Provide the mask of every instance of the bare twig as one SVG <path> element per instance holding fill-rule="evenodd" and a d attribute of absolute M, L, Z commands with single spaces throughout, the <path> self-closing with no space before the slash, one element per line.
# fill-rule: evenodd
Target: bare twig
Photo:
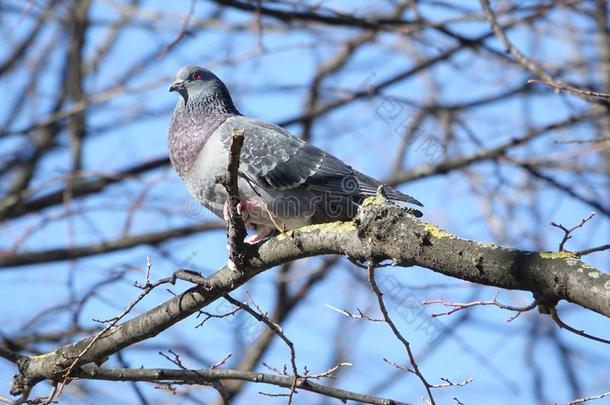
<path fill-rule="evenodd" d="M 568 325 L 561 320 L 558 315 L 556 308 L 552 307 L 550 310 L 550 314 L 552 318 L 558 326 L 580 336 L 596 341 L 607 344 L 610 344 L 610 340 L 605 339 L 594 336 L 587 333 L 582 330 L 578 330 Z"/>
<path fill-rule="evenodd" d="M 563 140 L 555 140 L 554 143 L 559 144 L 583 144 L 600 143 L 608 141 L 610 141 L 610 136 L 603 136 L 599 137 L 590 139 L 585 139 Z"/>
<path fill-rule="evenodd" d="M 560 229 L 565 233 L 559 245 L 559 251 L 565 251 L 564 247 L 566 242 L 572 238 L 571 233 L 580 228 L 589 221 L 595 216 L 595 211 L 590 214 L 585 218 L 582 219 L 579 223 L 575 225 L 570 228 L 565 227 L 564 225 L 553 222 L 550 223 L 551 225 Z"/>
<path fill-rule="evenodd" d="M 436 384 L 433 385 L 432 388 L 438 388 L 455 387 L 459 387 L 464 386 L 473 382 L 473 379 L 471 378 L 465 380 L 457 383 L 452 381 L 447 378 L 441 377 L 440 380 L 444 381 L 444 383 Z"/>
<path fill-rule="evenodd" d="M 244 141 L 244 129 L 237 129 L 233 131 L 229 151 L 229 157 L 227 169 L 227 174 L 216 177 L 216 183 L 221 184 L 225 189 L 227 193 L 227 213 L 228 217 L 226 227 L 229 250 L 229 263 L 232 263 L 238 271 L 243 271 L 245 262 L 245 245 L 244 240 L 247 234 L 244 224 L 238 210 L 239 199 L 238 176 L 241 149 Z"/>
<path fill-rule="evenodd" d="M 205 311 L 200 311 L 200 312 L 197 317 L 198 319 L 200 315 L 205 315 L 205 317 L 199 324 L 195 326 L 197 328 L 202 327 L 208 320 L 213 318 L 222 319 L 227 317 L 232 316 L 236 313 L 242 309 L 238 307 L 237 307 L 232 310 L 222 314 L 213 314 L 209 312 Z"/>
<path fill-rule="evenodd" d="M 285 264 L 282 268 L 281 279 L 277 282 L 276 306 L 271 318 L 277 323 L 282 324 L 299 305 L 305 303 L 307 294 L 312 291 L 314 286 L 323 281 L 328 274 L 331 267 L 339 261 L 337 256 L 329 256 L 320 265 L 294 293 L 290 294 L 287 290 L 287 280 L 284 279 L 287 275 L 292 263 Z M 235 368 L 239 370 L 251 370 L 255 369 L 270 348 L 275 334 L 270 328 L 264 328 L 250 348 L 242 357 L 239 363 Z M 237 395 L 243 388 L 246 382 L 241 380 L 227 381 L 225 384 L 231 396 Z M 219 400 L 213 403 L 219 405 Z M 241 310 L 237 306 L 235 310 Z"/>
<path fill-rule="evenodd" d="M 581 257 L 592 253 L 599 252 L 607 250 L 610 250 L 610 244 L 604 244 L 606 245 L 601 245 L 596 247 L 585 249 L 575 252 L 574 252 L 576 256 Z"/>
<path fill-rule="evenodd" d="M 64 373 L 63 380 L 59 386 L 57 396 L 61 395 L 65 386 L 71 380 L 71 374 L 81 359 L 96 342 L 109 331 L 122 319 L 147 295 L 154 289 L 160 285 L 169 283 L 174 285 L 175 281 L 175 277 L 173 276 L 167 278 L 161 279 L 154 283 L 150 283 L 150 259 L 147 257 L 146 265 L 147 271 L 146 270 L 145 285 L 139 285 L 134 282 L 134 286 L 143 290 L 141 294 L 127 306 L 122 313 L 112 318 L 105 320 L 95 320 L 98 322 L 109 324 L 94 336 L 89 343 L 74 359 Z M 106 360 L 104 359 L 99 359 L 100 363 Z"/>
<path fill-rule="evenodd" d="M 592 97 L 600 98 L 605 99 L 610 99 L 610 94 L 593 91 L 589 90 L 585 90 L 574 87 L 570 85 L 561 84 L 554 82 L 545 81 L 530 79 L 527 83 L 536 83 L 545 85 L 554 89 L 559 92 L 559 91 L 563 91 L 571 93 L 585 98 Z"/>
<path fill-rule="evenodd" d="M 293 342 L 285 335 L 280 325 L 271 320 L 258 306 L 250 297 L 250 299 L 256 310 L 238 300 L 235 299 L 228 294 L 223 297 L 234 305 L 247 312 L 259 321 L 264 323 L 279 337 L 286 343 L 290 351 L 290 359 L 293 375 L 293 383 L 290 389 L 288 404 L 291 404 L 293 397 L 296 392 L 297 385 L 297 381 L 299 377 L 296 361 L 296 353 Z"/>
<path fill-rule="evenodd" d="M 526 56 L 510 42 L 504 31 L 497 21 L 496 15 L 492 9 L 488 0 L 480 0 L 484 13 L 490 24 L 494 32 L 507 51 L 511 53 L 518 63 L 537 76 L 548 82 L 555 83 L 555 80 L 550 75 L 546 73 L 544 69 Z"/>
<path fill-rule="evenodd" d="M 606 99 L 610 99 L 610 94 L 579 89 L 573 86 L 560 83 L 551 76 L 538 64 L 526 56 L 512 44 L 499 24 L 496 15 L 490 5 L 489 0 L 480 0 L 484 13 L 497 37 L 502 43 L 508 52 L 510 52 L 519 64 L 543 80 L 528 80 L 528 83 L 540 83 L 555 89 L 557 91 L 565 91 L 583 97 L 588 98 L 592 97 Z"/>
<path fill-rule="evenodd" d="M 172 357 L 162 352 L 157 353 L 162 356 L 177 366 L 182 370 L 186 372 L 191 372 L 198 373 L 198 371 L 189 369 L 183 363 L 180 357 L 180 355 L 171 349 L 168 349 L 168 351 L 172 356 Z M 211 386 L 217 390 L 225 403 L 228 403 L 226 390 L 225 390 L 221 380 L 212 380 L 208 381 L 203 381 L 200 383 Z M 212 366 L 209 370 L 214 369 L 225 362 L 230 356 L 230 354 L 218 362 L 216 367 Z"/>
<path fill-rule="evenodd" d="M 196 0 L 191 0 L 189 11 L 184 20 L 181 28 L 172 41 L 162 48 L 157 57 L 157 59 L 161 59 L 181 40 L 184 36 L 188 34 L 188 26 L 192 17 L 193 16 L 196 2 Z"/>
<path fill-rule="evenodd" d="M 215 369 L 220 367 L 226 363 L 232 355 L 233 354 L 229 353 L 223 358 L 211 366 L 210 365 L 210 369 Z"/>
<path fill-rule="evenodd" d="M 31 251 L 19 253 L 0 252 L 0 269 L 40 263 L 45 263 L 75 259 L 126 249 L 136 246 L 146 244 L 154 245 L 175 238 L 191 234 L 213 230 L 222 229 L 222 223 L 219 221 L 213 221 L 154 232 L 144 232 L 140 234 L 121 237 L 114 239 L 88 245 L 36 251 Z"/>
<path fill-rule="evenodd" d="M 522 168 L 535 177 L 542 180 L 555 188 L 572 197 L 589 205 L 598 211 L 609 217 L 610 217 L 610 207 L 605 206 L 605 200 L 603 202 L 582 193 L 578 193 L 573 186 L 560 181 L 549 175 L 544 173 L 534 165 L 529 163 L 519 163 L 507 157 L 505 161 L 510 161 Z"/>
<path fill-rule="evenodd" d="M 430 316 L 435 317 L 446 315 L 450 315 L 458 311 L 475 306 L 487 306 L 491 305 L 499 307 L 499 308 L 511 311 L 515 311 L 518 313 L 506 320 L 510 322 L 517 318 L 521 313 L 529 311 L 533 309 L 537 306 L 537 302 L 535 300 L 530 304 L 526 306 L 520 307 L 503 304 L 497 300 L 499 293 L 499 291 L 490 302 L 481 300 L 464 303 L 450 302 L 442 299 L 432 300 L 426 300 L 421 302 L 423 305 L 438 304 L 454 308 L 445 312 L 433 314 Z"/>
<path fill-rule="evenodd" d="M 332 379 L 335 378 L 334 373 L 342 367 L 348 367 L 352 366 L 352 363 L 340 362 L 335 365 L 327 370 L 320 373 L 311 374 L 306 366 L 303 368 L 305 369 L 304 374 L 307 379 L 315 379 L 328 378 Z"/>
<path fill-rule="evenodd" d="M 172 383 L 177 381 L 190 384 L 208 384 L 212 380 L 240 380 L 289 388 L 293 385 L 293 378 L 289 376 L 274 375 L 259 372 L 224 369 L 177 370 L 173 369 L 113 369 L 89 366 L 85 366 L 74 372 L 79 378 L 99 380 L 120 381 L 145 381 L 161 383 L 166 382 Z M 345 401 L 353 401 L 361 403 L 380 405 L 386 405 L 390 403 L 397 405 L 409 405 L 404 402 L 366 395 L 319 384 L 309 381 L 305 383 L 305 379 L 299 379 L 299 388 L 310 392 L 314 392 Z"/>
<path fill-rule="evenodd" d="M 371 288 L 377 297 L 378 303 L 384 319 L 389 326 L 393 333 L 400 341 L 406 349 L 412 368 L 411 372 L 417 376 L 423 384 L 427 392 L 431 405 L 435 405 L 435 401 L 431 390 L 432 386 L 426 379 L 419 369 L 417 364 L 409 342 L 404 338 L 392 320 L 389 315 L 383 299 L 383 294 L 380 290 L 375 280 L 375 263 L 370 260 L 368 267 L 368 278 Z"/>
<path fill-rule="evenodd" d="M 357 309 L 358 314 L 353 314 L 347 310 L 338 308 L 333 306 L 329 304 L 325 304 L 327 307 L 345 316 L 353 319 L 366 320 L 376 322 L 384 322 L 385 320 L 381 318 L 374 318 L 369 316 L 365 314 L 358 308 Z"/>
<path fill-rule="evenodd" d="M 576 399 L 567 403 L 566 405 L 575 405 L 594 400 L 602 399 L 610 396 L 610 391 L 597 395 L 595 395 Z"/>

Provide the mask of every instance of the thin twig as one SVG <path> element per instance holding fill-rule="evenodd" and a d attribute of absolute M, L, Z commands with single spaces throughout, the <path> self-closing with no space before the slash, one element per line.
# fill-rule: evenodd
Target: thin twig
<path fill-rule="evenodd" d="M 141 294 L 127 306 L 125 310 L 119 315 L 106 320 L 93 320 L 102 323 L 108 323 L 108 325 L 94 336 L 89 343 L 75 358 L 69 367 L 65 371 L 63 380 L 59 386 L 57 396 L 60 396 L 63 391 L 64 386 L 71 380 L 71 374 L 78 364 L 83 356 L 91 349 L 97 341 L 109 331 L 122 319 L 147 295 L 154 289 L 160 285 L 169 283 L 174 285 L 175 281 L 175 277 L 173 276 L 161 279 L 154 283 L 150 283 L 150 259 L 147 257 L 146 265 L 147 269 L 144 285 L 139 285 L 134 282 L 134 286 L 143 290 Z"/>
<path fill-rule="evenodd" d="M 432 386 L 426 379 L 419 369 L 417 364 L 409 342 L 404 338 L 392 320 L 389 315 L 383 299 L 383 294 L 377 285 L 375 278 L 375 274 L 376 264 L 372 261 L 370 261 L 368 267 L 368 280 L 371 287 L 377 298 L 379 306 L 385 321 L 389 326 L 395 336 L 401 341 L 407 352 L 411 365 L 413 368 L 412 372 L 418 377 L 423 384 L 427 392 L 431 405 L 435 405 L 436 403 L 432 394 L 431 388 Z"/>
<path fill-rule="evenodd" d="M 288 388 L 292 385 L 292 378 L 290 377 L 263 373 L 259 371 L 247 371 L 228 369 L 201 369 L 197 370 L 155 369 L 114 369 L 91 366 L 86 366 L 75 371 L 75 375 L 82 379 L 116 381 L 146 381 L 159 383 L 202 384 L 209 384 L 210 381 L 231 380 L 249 381 L 258 384 L 265 384 Z M 327 386 L 308 381 L 306 385 L 301 383 L 300 388 L 306 391 L 318 393 L 330 397 L 337 398 L 343 402 L 352 401 L 356 403 L 363 403 L 381 405 L 393 404 L 400 405 L 408 405 L 403 402 L 386 398 L 376 397 Z"/>
<path fill-rule="evenodd" d="M 557 91 L 563 91 L 571 93 L 585 98 L 590 97 L 600 98 L 605 99 L 610 99 L 610 94 L 587 90 L 580 89 L 570 85 L 561 84 L 554 82 L 544 81 L 531 79 L 526 82 L 529 83 L 536 83 L 545 85 L 554 89 Z"/>
<path fill-rule="evenodd" d="M 606 244 L 604 245 L 603 245 L 591 248 L 585 249 L 575 252 L 575 255 L 579 257 L 590 254 L 590 253 L 599 252 L 607 250 L 610 250 L 610 244 Z"/>
<path fill-rule="evenodd" d="M 305 373 L 304 373 L 307 379 L 313 379 L 328 378 L 333 379 L 335 378 L 334 373 L 336 371 L 342 367 L 348 367 L 352 366 L 352 363 L 343 362 L 339 362 L 334 366 L 323 372 L 314 374 L 310 374 L 308 369 L 309 368 L 305 367 Z"/>
<path fill-rule="evenodd" d="M 440 379 L 445 382 L 440 384 L 435 384 L 431 387 L 434 388 L 438 388 L 455 387 L 459 387 L 464 386 L 473 382 L 473 378 L 469 378 L 463 381 L 455 383 L 447 378 L 441 377 Z"/>
<path fill-rule="evenodd" d="M 510 52 L 518 63 L 535 75 L 544 80 L 529 79 L 527 83 L 539 83 L 553 88 L 557 91 L 565 91 L 585 98 L 596 97 L 594 98 L 610 99 L 610 94 L 580 89 L 573 86 L 560 83 L 551 76 L 538 64 L 526 56 L 517 48 L 512 44 L 499 24 L 496 15 L 490 5 L 489 0 L 480 0 L 484 13 L 490 24 L 494 32 L 507 51 Z"/>
<path fill-rule="evenodd" d="M 194 327 L 197 328 L 202 327 L 208 320 L 213 318 L 222 319 L 226 317 L 232 316 L 236 313 L 242 309 L 238 307 L 237 307 L 232 310 L 222 314 L 213 314 L 206 311 L 200 311 L 198 315 L 197 314 L 197 318 L 202 315 L 205 315 L 205 318 L 197 325 Z"/>
<path fill-rule="evenodd" d="M 555 83 L 556 81 L 549 75 L 545 72 L 543 68 L 527 57 L 510 42 L 504 31 L 497 21 L 496 15 L 492 9 L 488 0 L 480 0 L 484 13 L 497 37 L 504 46 L 506 51 L 510 52 L 519 64 L 537 76 L 548 82 Z"/>
<path fill-rule="evenodd" d="M 609 397 L 610 395 L 610 391 L 597 395 L 591 396 L 576 399 L 576 400 L 571 401 L 565 405 L 574 405 L 594 400 L 601 399 L 605 397 Z"/>
<path fill-rule="evenodd" d="M 466 405 L 456 397 L 454 397 L 453 400 L 459 405 Z"/>
<path fill-rule="evenodd" d="M 329 304 L 325 304 L 327 307 L 345 316 L 353 319 L 373 321 L 374 322 L 383 322 L 386 320 L 379 318 L 374 318 L 369 316 L 365 314 L 358 308 L 357 309 L 358 314 L 356 315 L 344 309 L 341 309 L 333 306 Z"/>
<path fill-rule="evenodd" d="M 517 318 L 521 313 L 529 311 L 533 309 L 537 306 L 537 302 L 535 300 L 527 306 L 520 307 L 503 304 L 497 300 L 499 293 L 496 293 L 493 300 L 489 301 L 485 301 L 481 300 L 464 303 L 449 302 L 443 299 L 431 300 L 425 300 L 421 302 L 423 305 L 438 304 L 454 308 L 445 312 L 430 315 L 433 317 L 437 317 L 445 315 L 450 315 L 458 311 L 475 306 L 487 306 L 491 305 L 499 307 L 499 308 L 511 311 L 515 311 L 518 313 L 506 320 L 510 322 Z"/>
<path fill-rule="evenodd" d="M 553 222 L 549 224 L 560 229 L 564 232 L 564 236 L 559 245 L 559 251 L 561 252 L 565 251 L 564 247 L 566 242 L 572 238 L 571 233 L 580 228 L 589 221 L 596 215 L 594 211 L 585 218 L 584 218 L 577 224 L 570 228 L 566 228 L 564 225 Z"/>
<path fill-rule="evenodd" d="M 188 30 L 187 29 L 194 12 L 196 0 L 191 0 L 190 7 L 188 13 L 185 18 L 182 26 L 180 30 L 171 42 L 167 44 L 164 48 L 162 48 L 157 57 L 157 59 L 161 59 L 181 40 L 184 36 L 188 34 Z"/>
<path fill-rule="evenodd" d="M 290 360 L 293 373 L 293 383 L 290 389 L 288 404 L 291 404 L 293 397 L 296 392 L 297 383 L 299 376 L 296 361 L 296 353 L 293 342 L 285 335 L 280 325 L 269 318 L 250 297 L 250 300 L 257 310 L 255 310 L 248 305 L 240 301 L 235 299 L 226 293 L 223 297 L 232 304 L 247 312 L 259 321 L 264 323 L 279 337 L 286 343 L 290 351 Z"/>
<path fill-rule="evenodd" d="M 162 356 L 177 366 L 182 370 L 186 372 L 193 372 L 197 374 L 201 374 L 197 370 L 193 370 L 186 367 L 181 360 L 180 355 L 171 349 L 168 349 L 168 351 L 173 357 L 173 358 L 162 352 L 157 353 Z M 209 385 L 217 390 L 225 403 L 228 404 L 228 394 L 223 386 L 222 381 L 218 380 L 213 380 L 204 382 L 205 385 Z M 220 365 L 223 364 L 231 355 L 230 354 L 216 364 Z M 213 366 L 209 369 L 213 369 L 218 367 Z"/>
<path fill-rule="evenodd" d="M 580 336 L 596 341 L 607 344 L 610 344 L 610 340 L 605 339 L 594 336 L 587 333 L 582 330 L 578 330 L 568 325 L 561 320 L 558 315 L 556 308 L 552 307 L 550 310 L 550 314 L 552 318 L 558 326 Z"/>
<path fill-rule="evenodd" d="M 218 368 L 225 364 L 233 354 L 229 353 L 222 359 L 210 366 L 210 369 L 213 369 Z"/>
<path fill-rule="evenodd" d="M 227 171 L 224 175 L 219 176 L 215 179 L 216 183 L 222 185 L 225 189 L 227 193 L 227 202 L 228 206 L 226 210 L 228 216 L 226 226 L 227 237 L 229 248 L 229 263 L 233 265 L 238 271 L 243 271 L 246 259 L 244 254 L 245 248 L 244 240 L 247 234 L 244 223 L 238 210 L 239 199 L 238 178 L 240 159 L 240 155 L 244 140 L 244 129 L 235 129 L 231 136 L 231 141 L 229 149 L 229 157 Z"/>

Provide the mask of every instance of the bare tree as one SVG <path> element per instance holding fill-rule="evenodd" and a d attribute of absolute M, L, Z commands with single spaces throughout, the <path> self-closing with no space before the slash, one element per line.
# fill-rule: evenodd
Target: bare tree
<path fill-rule="evenodd" d="M 0 380 L 6 382 L 0 401 L 10 403 L 154 402 L 233 403 L 331 403 L 332 399 L 374 404 L 433 403 L 580 403 L 610 397 L 607 318 L 610 314 L 610 123 L 610 30 L 606 0 L 488 1 L 387 0 L 374 2 L 277 0 L 260 1 L 228 0 L 161 2 L 134 0 L 13 0 L 0 3 L 1 28 L 5 46 L 0 51 L 0 78 L 4 95 L 0 115 L 0 320 Z M 166 148 L 167 125 L 176 99 L 166 89 L 180 65 L 199 63 L 218 73 L 229 86 L 241 111 L 275 122 L 390 185 L 406 189 L 426 204 L 422 221 L 385 201 L 382 195 L 366 200 L 354 221 L 303 227 L 252 246 L 243 244 L 243 224 L 234 210 L 226 226 L 191 199 L 168 163 Z M 236 141 L 224 184 L 234 196 L 240 147 Z M 229 255 L 238 268 L 226 266 Z M 127 381 L 131 390 L 117 390 Z"/>

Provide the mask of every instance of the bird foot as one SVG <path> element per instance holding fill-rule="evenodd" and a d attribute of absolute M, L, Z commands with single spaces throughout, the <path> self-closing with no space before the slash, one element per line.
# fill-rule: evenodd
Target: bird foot
<path fill-rule="evenodd" d="M 246 227 L 252 224 L 251 217 L 251 212 L 255 209 L 259 207 L 257 203 L 252 201 L 244 200 L 240 200 L 237 205 L 237 212 L 241 217 Z M 230 210 L 229 201 L 227 200 L 224 205 L 223 210 L 223 218 L 225 221 L 229 221 L 229 214 Z"/>
<path fill-rule="evenodd" d="M 241 217 L 246 227 L 251 227 L 254 225 L 252 212 L 261 208 L 261 206 L 257 201 L 244 200 L 240 200 L 237 205 L 237 212 Z M 255 244 L 271 236 L 275 230 L 275 228 L 262 227 L 258 226 L 253 226 L 257 229 L 257 233 L 244 239 L 244 242 L 248 244 Z M 224 205 L 223 210 L 223 217 L 225 221 L 229 221 L 229 214 L 230 210 L 229 201 L 227 200 Z"/>
<path fill-rule="evenodd" d="M 260 204 L 259 203 L 255 201 L 245 200 L 240 200 L 237 206 L 237 211 L 242 217 L 245 215 L 249 217 L 251 212 L 255 210 L 260 208 Z"/>

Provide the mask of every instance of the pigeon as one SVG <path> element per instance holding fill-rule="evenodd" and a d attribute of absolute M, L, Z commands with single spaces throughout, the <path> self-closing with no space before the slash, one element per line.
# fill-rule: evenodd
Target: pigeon
<path fill-rule="evenodd" d="M 187 65 L 180 69 L 168 90 L 180 94 L 169 126 L 168 145 L 170 161 L 193 197 L 218 217 L 227 219 L 227 194 L 223 186 L 215 182 L 217 176 L 225 174 L 229 158 L 229 148 L 234 131 L 244 131 L 244 140 L 240 155 L 238 179 L 239 199 L 238 210 L 247 227 L 255 230 L 256 234 L 246 239 L 247 243 L 255 243 L 277 233 L 311 224 L 350 220 L 356 216 L 358 208 L 366 197 L 377 195 L 379 190 L 387 200 L 403 206 L 416 217 L 421 217 L 422 213 L 406 204 L 423 206 L 419 201 L 355 170 L 336 157 L 291 134 L 283 128 L 261 120 L 244 116 L 236 108 L 225 84 L 212 72 L 199 66 Z"/>

